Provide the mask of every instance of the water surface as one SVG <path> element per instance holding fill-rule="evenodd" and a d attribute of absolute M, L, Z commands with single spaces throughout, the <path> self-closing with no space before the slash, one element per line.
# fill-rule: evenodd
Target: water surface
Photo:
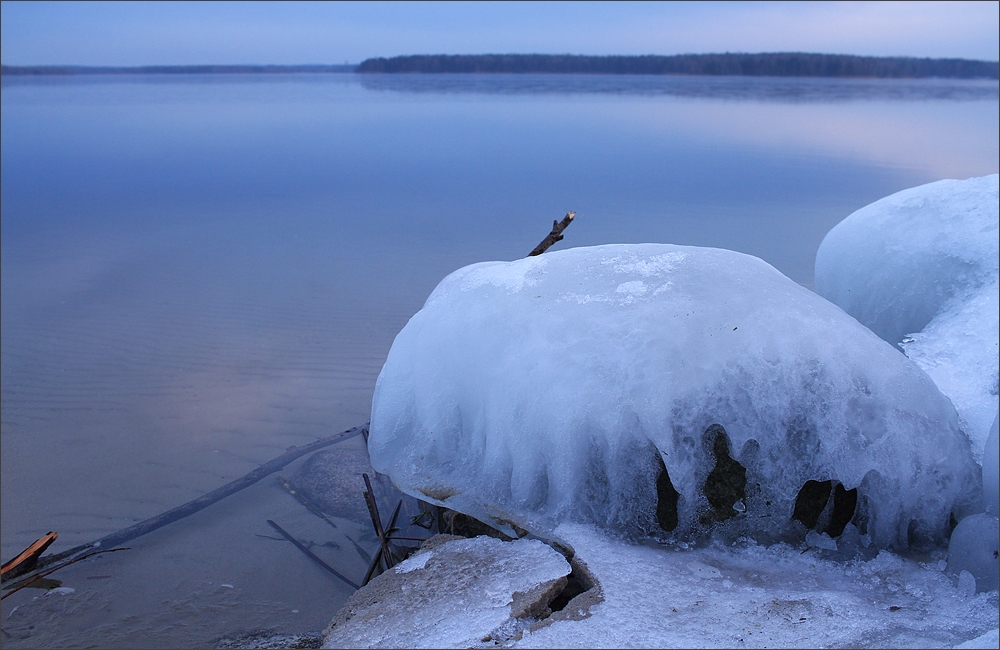
<path fill-rule="evenodd" d="M 797 282 L 811 288 L 813 258 L 824 233 L 854 210 L 895 191 L 930 181 L 998 172 L 998 83 L 988 81 L 506 75 L 403 75 L 305 74 L 4 78 L 2 89 L 2 328 L 2 557 L 7 560 L 49 529 L 60 531 L 55 551 L 95 539 L 212 490 L 296 445 L 365 422 L 375 382 L 394 336 L 444 275 L 469 262 L 522 258 L 569 209 L 579 213 L 559 247 L 621 242 L 660 242 L 729 248 L 761 257 Z M 77 592 L 34 602 L 31 589 L 3 601 L 4 645 L 201 646 L 219 635 L 249 629 L 318 630 L 351 592 L 285 543 L 267 539 L 269 517 L 320 544 L 348 542 L 302 509 L 272 479 L 133 544 L 133 550 L 65 569 L 58 576 Z M 331 558 L 355 573 L 365 563 L 331 549 Z M 341 522 L 344 537 L 364 538 L 364 523 Z"/>

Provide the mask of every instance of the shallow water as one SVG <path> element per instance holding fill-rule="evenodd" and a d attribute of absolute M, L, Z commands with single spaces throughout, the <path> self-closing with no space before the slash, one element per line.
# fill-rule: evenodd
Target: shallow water
<path fill-rule="evenodd" d="M 0 223 L 2 395 L 2 557 L 6 560 L 50 529 L 60 533 L 54 552 L 88 541 L 178 505 L 241 475 L 293 446 L 360 424 L 367 419 L 375 380 L 394 336 L 445 274 L 467 263 L 524 256 L 568 209 L 579 215 L 558 247 L 648 241 L 730 248 L 761 257 L 798 282 L 811 287 L 814 254 L 825 232 L 855 209 L 896 191 L 942 178 L 962 178 L 998 172 L 997 82 L 812 80 L 514 75 L 333 75 L 4 78 L 2 89 L 2 219 Z M 76 592 L 32 601 L 39 591 L 27 589 L 3 601 L 4 645 L 195 646 L 240 630 L 320 630 L 351 591 L 284 542 L 269 540 L 268 517 L 318 544 L 371 535 L 362 522 L 333 529 L 304 510 L 272 477 L 220 504 L 130 544 L 133 550 L 74 565 L 55 575 Z M 331 563 L 364 574 L 358 554 L 327 547 Z"/>

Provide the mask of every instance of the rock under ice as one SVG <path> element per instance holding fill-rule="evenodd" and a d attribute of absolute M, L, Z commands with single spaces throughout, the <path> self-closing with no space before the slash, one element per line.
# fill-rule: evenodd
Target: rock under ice
<path fill-rule="evenodd" d="M 952 400 L 972 441 L 974 458 L 982 458 L 983 446 L 998 409 L 998 339 L 1000 335 L 1000 303 L 998 174 L 963 181 L 944 180 L 899 192 L 856 211 L 829 232 L 817 252 L 815 276 L 817 292 L 832 301 L 889 342 L 899 347 L 934 379 L 940 390 Z"/>
<path fill-rule="evenodd" d="M 807 529 L 836 538 L 846 527 L 877 546 L 905 548 L 914 540 L 942 544 L 950 532 L 949 519 L 979 496 L 980 474 L 952 404 L 914 363 L 838 308 L 756 258 L 726 250 L 647 244 L 572 249 L 521 260 L 470 265 L 446 277 L 396 338 L 375 389 L 369 446 L 373 466 L 410 494 L 469 514 L 513 534 L 516 526 L 550 531 L 563 521 L 587 522 L 632 533 L 668 532 L 679 539 L 697 536 L 710 527 L 725 535 L 769 539 L 805 536 Z"/>

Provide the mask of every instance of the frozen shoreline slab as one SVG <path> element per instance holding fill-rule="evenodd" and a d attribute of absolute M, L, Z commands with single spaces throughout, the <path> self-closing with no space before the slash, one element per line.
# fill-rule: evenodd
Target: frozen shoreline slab
<path fill-rule="evenodd" d="M 508 543 L 488 537 L 455 539 L 421 552 L 379 576 L 352 596 L 334 619 L 325 635 L 323 648 L 466 648 L 506 640 L 549 613 L 545 607 L 566 583 L 571 567 L 564 557 L 540 541 L 523 539 Z"/>
<path fill-rule="evenodd" d="M 943 543 L 952 511 L 978 496 L 980 476 L 952 405 L 916 365 L 845 313 L 754 257 L 718 249 L 643 244 L 571 249 L 511 262 L 490 262 L 465 267 L 445 278 L 397 337 L 376 385 L 369 443 L 373 467 L 411 495 L 461 511 L 515 535 L 514 524 L 549 532 L 564 521 L 589 522 L 631 533 L 670 532 L 679 537 L 698 535 L 708 526 L 722 525 L 731 539 L 743 534 L 772 539 L 828 524 L 836 494 L 857 498 L 847 515 L 878 547 L 906 547 L 912 540 Z M 799 493 L 812 480 L 822 513 L 804 526 L 790 521 Z"/>
<path fill-rule="evenodd" d="M 934 381 L 953 402 L 972 441 L 974 457 L 979 461 L 990 426 L 997 414 L 998 340 L 1000 336 L 1000 301 L 998 175 L 963 180 L 944 180 L 901 191 L 856 211 L 828 232 L 817 253 L 815 272 L 817 290 L 890 343 L 900 346 Z"/>

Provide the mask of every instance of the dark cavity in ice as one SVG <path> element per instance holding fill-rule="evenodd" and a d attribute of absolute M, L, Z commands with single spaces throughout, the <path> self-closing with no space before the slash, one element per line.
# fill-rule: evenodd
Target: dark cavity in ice
<path fill-rule="evenodd" d="M 737 502 L 743 502 L 746 496 L 746 468 L 731 457 L 729 436 L 721 425 L 713 424 L 706 430 L 703 440 L 716 460 L 715 466 L 706 478 L 703 491 L 712 510 L 701 517 L 704 523 L 724 521 L 737 515 L 738 511 L 734 507 Z"/>
<path fill-rule="evenodd" d="M 841 483 L 830 480 L 823 481 L 807 480 L 796 497 L 792 518 L 799 521 L 807 528 L 827 533 L 831 537 L 839 537 L 847 525 L 854 518 L 858 502 L 858 488 L 845 489 Z M 831 491 L 833 498 L 831 502 Z"/>
<path fill-rule="evenodd" d="M 658 524 L 666 532 L 674 531 L 678 524 L 678 504 L 679 494 L 672 484 L 668 472 L 661 456 L 657 452 L 656 456 L 659 463 L 659 471 L 656 482 L 657 501 L 656 514 Z"/>

